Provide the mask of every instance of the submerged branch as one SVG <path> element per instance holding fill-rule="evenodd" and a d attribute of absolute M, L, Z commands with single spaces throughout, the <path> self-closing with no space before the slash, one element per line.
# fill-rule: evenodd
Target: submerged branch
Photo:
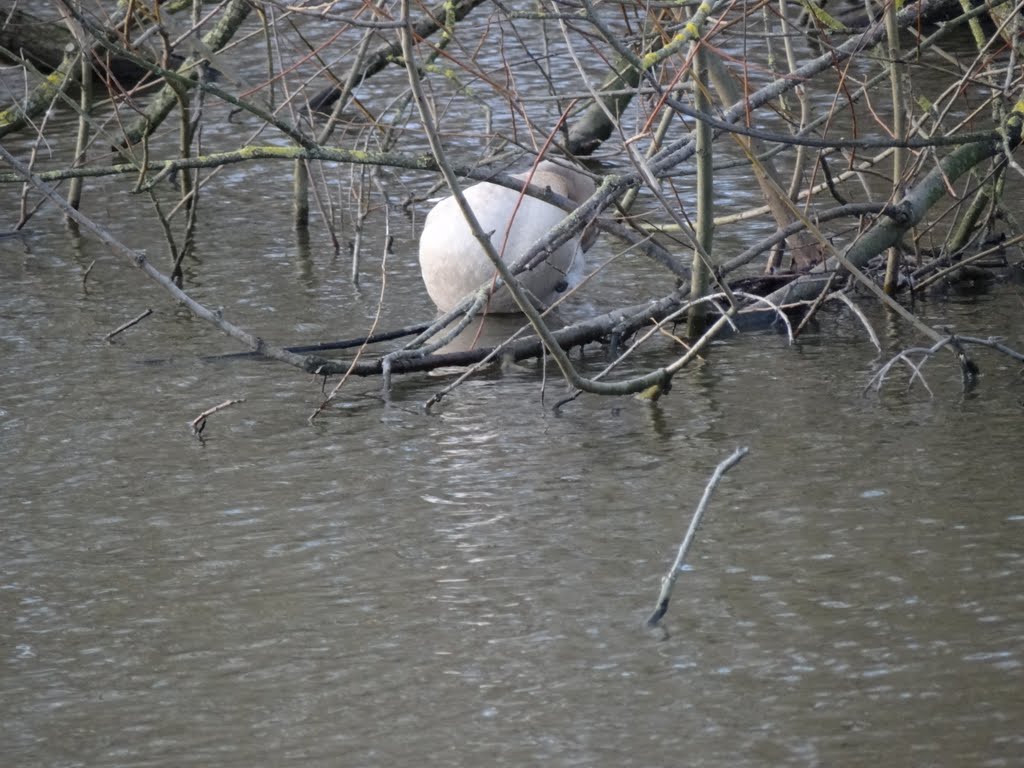
<path fill-rule="evenodd" d="M 60 195 L 40 180 L 20 161 L 10 154 L 6 148 L 0 145 L 0 157 L 12 166 L 22 178 L 52 202 L 67 216 L 92 233 L 112 251 L 132 263 L 184 305 L 196 316 L 211 323 L 252 350 L 266 357 L 280 361 L 309 372 L 315 372 L 323 360 L 309 356 L 304 357 L 268 343 L 262 339 L 227 321 L 220 310 L 211 310 L 194 299 L 150 263 L 143 253 L 129 248 L 119 241 L 108 231 L 74 208 Z"/>
<path fill-rule="evenodd" d="M 655 627 L 667 612 L 672 591 L 685 560 L 710 501 L 712 494 L 717 487 L 725 472 L 737 464 L 749 451 L 749 447 L 740 447 L 718 465 L 707 484 L 702 497 L 694 513 L 687 531 L 678 549 L 676 557 L 667 573 L 662 579 L 661 588 L 654 611 L 645 622 L 648 627 Z"/>

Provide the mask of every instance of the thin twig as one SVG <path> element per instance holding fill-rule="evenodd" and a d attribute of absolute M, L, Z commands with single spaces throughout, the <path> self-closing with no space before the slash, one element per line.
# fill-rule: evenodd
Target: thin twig
<path fill-rule="evenodd" d="M 366 342 L 360 346 L 349 368 L 341 378 L 332 390 L 308 418 L 310 425 L 316 418 L 335 398 L 342 387 L 350 377 L 352 371 L 355 367 L 369 344 L 369 339 L 373 337 L 383 312 L 387 283 L 387 275 L 388 257 L 391 253 L 387 244 L 391 242 L 390 233 L 390 217 L 385 215 L 385 245 L 381 261 L 381 284 L 376 312 Z"/>
<path fill-rule="evenodd" d="M 86 287 L 87 280 L 96 262 L 95 258 L 89 264 L 84 271 L 81 278 L 82 286 L 84 290 Z"/>
<path fill-rule="evenodd" d="M 904 362 L 912 372 L 908 387 L 912 386 L 916 378 L 920 379 L 930 396 L 934 396 L 921 372 L 924 364 L 942 348 L 949 345 L 954 352 L 961 369 L 964 389 L 968 390 L 973 387 L 979 374 L 978 368 L 967 356 L 962 348 L 962 344 L 973 344 L 993 349 L 1020 362 L 1024 362 L 1024 354 L 1003 344 L 1001 337 L 991 337 L 985 338 L 956 335 L 950 335 L 939 340 L 936 344 L 929 348 L 916 347 L 903 350 L 893 357 L 880 368 L 864 388 L 863 394 L 873 387 L 876 391 L 880 390 L 891 368 L 898 362 Z M 910 354 L 921 354 L 921 360 L 916 362 L 910 358 Z"/>
<path fill-rule="evenodd" d="M 842 301 L 855 315 L 859 319 L 866 330 L 870 339 L 878 351 L 882 353 L 882 348 L 878 337 L 867 318 L 857 305 L 842 291 L 837 291 L 830 294 L 829 299 L 836 299 Z"/>
<path fill-rule="evenodd" d="M 131 327 L 135 325 L 145 318 L 152 314 L 153 310 L 148 308 L 133 319 L 123 324 L 109 333 L 104 338 L 104 340 L 109 342 L 116 336 Z"/>
<path fill-rule="evenodd" d="M 227 400 L 203 412 L 189 423 L 193 435 L 200 438 L 206 424 L 207 418 L 217 412 L 236 404 L 245 402 L 245 398 L 237 398 L 239 399 Z"/>
<path fill-rule="evenodd" d="M 915 347 L 903 350 L 892 358 L 880 368 L 864 388 L 863 394 L 873 387 L 876 391 L 880 390 L 891 368 L 898 362 L 904 362 L 912 371 L 908 387 L 912 386 L 915 379 L 919 379 L 928 392 L 930 396 L 934 396 L 930 388 L 921 373 L 921 369 L 926 361 L 949 343 L 952 338 L 948 336 L 941 339 L 930 348 Z M 911 354 L 922 354 L 921 361 L 915 363 L 909 356 Z"/>
<path fill-rule="evenodd" d="M 832 293 L 831 289 L 839 274 L 838 272 L 832 272 L 828 280 L 801 319 L 794 333 L 795 336 L 799 336 L 810 323 L 826 300 Z"/>
<path fill-rule="evenodd" d="M 744 446 L 736 449 L 728 458 L 719 463 L 707 484 L 704 493 L 692 518 L 690 525 L 680 546 L 672 566 L 661 582 L 661 589 L 655 609 L 646 622 L 646 626 L 655 627 L 667 612 L 672 590 L 682 567 L 687 553 L 695 537 L 696 532 L 706 511 L 712 494 L 725 472 L 734 466 L 749 452 L 749 448 Z"/>

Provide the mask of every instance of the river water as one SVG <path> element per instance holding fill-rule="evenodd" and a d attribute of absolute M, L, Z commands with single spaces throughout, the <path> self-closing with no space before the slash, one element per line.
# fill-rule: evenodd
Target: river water
<path fill-rule="evenodd" d="M 887 353 L 879 358 L 856 317 L 834 307 L 793 347 L 775 332 L 730 338 L 677 378 L 672 393 L 655 404 L 584 396 L 553 414 L 549 405 L 563 392 L 552 367 L 545 382 L 536 364 L 488 372 L 463 384 L 427 415 L 420 405 L 451 380 L 443 375 L 406 377 L 385 397 L 375 379 L 346 384 L 336 406 L 309 423 L 323 383 L 278 364 L 202 358 L 238 349 L 96 243 L 67 232 L 52 211 L 35 218 L 26 237 L 0 240 L 0 750 L 9 766 L 664 765 L 745 766 L 1022 765 L 1024 707 L 1024 481 L 1020 369 L 1008 359 L 980 350 L 981 382 L 965 395 L 954 363 L 940 356 L 924 368 L 933 396 L 898 371 L 878 394 L 863 389 L 886 357 L 921 340 L 863 300 Z M 307 244 L 289 233 L 288 175 L 278 165 L 232 168 L 206 198 L 187 288 L 228 318 L 279 343 L 300 343 L 367 333 L 381 292 L 382 212 L 369 220 L 366 264 L 359 287 L 318 229 Z M 1012 284 L 974 295 L 918 303 L 925 321 L 1024 347 L 1024 293 Z M 432 315 L 415 268 L 415 225 L 394 214 L 381 327 L 397 327 Z M 752 450 L 722 481 L 674 594 L 663 635 L 641 627 L 712 470 L 740 444 Z M 91 186 L 85 208 L 125 242 L 166 263 L 154 221 L 121 181 Z M 658 274 L 641 262 L 619 260 L 568 316 L 636 301 Z M 234 397 L 245 400 L 212 417 L 200 442 L 187 426 L 204 409 Z M 109 344 L 103 335 L 148 307 L 154 314 Z M 637 363 L 659 365 L 675 354 L 666 340 Z M 578 364 L 595 370 L 604 360 L 591 349 Z M 17 189 L 3 187 L 5 211 L 16 206 Z"/>
<path fill-rule="evenodd" d="M 719 346 L 658 404 L 584 396 L 555 415 L 542 402 L 541 376 L 534 365 L 473 378 L 427 416 L 418 406 L 449 379 L 422 375 L 400 380 L 387 401 L 375 380 L 350 383 L 337 406 L 309 425 L 321 383 L 276 364 L 239 360 L 203 363 L 200 356 L 233 348 L 90 240 L 74 239 L 50 216 L 28 238 L 2 243 L 0 426 L 2 659 L 0 705 L 5 761 L 8 765 L 371 765 L 464 764 L 655 765 L 679 761 L 711 765 L 1020 764 L 1024 706 L 1022 569 L 1021 382 L 1017 365 L 983 352 L 981 385 L 964 396 L 954 364 L 940 357 L 925 369 L 934 398 L 899 374 L 878 395 L 861 393 L 880 361 L 855 318 L 834 310 L 795 347 L 776 334 L 741 336 Z M 290 341 L 356 334 L 366 329 L 378 286 L 367 278 L 360 294 L 346 282 L 348 264 L 324 247 L 310 255 L 266 224 L 226 238 L 216 227 L 203 228 L 197 291 L 221 296 L 233 319 Z M 725 476 L 667 614 L 668 639 L 640 628 L 712 468 L 740 444 L 752 453 Z M 927 321 L 1024 345 L 1020 288 L 1010 285 L 979 296 L 918 306 Z M 401 237 L 392 266 L 387 327 L 430 315 L 415 272 L 413 240 Z M 202 443 L 187 430 L 190 419 L 223 399 L 246 400 L 212 417 Z M 870 314 L 890 350 L 913 342 L 876 311 Z M 102 335 L 150 305 L 155 314 L 110 345 Z M 150 237 L 123 225 L 129 243 Z M 83 267 L 98 260 L 83 289 Z M 547 403 L 561 390 L 549 379 Z"/>

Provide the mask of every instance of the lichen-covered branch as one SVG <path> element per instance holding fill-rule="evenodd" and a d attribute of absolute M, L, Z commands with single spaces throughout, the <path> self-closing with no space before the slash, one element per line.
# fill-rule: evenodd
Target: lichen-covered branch
<path fill-rule="evenodd" d="M 950 185 L 979 164 L 994 157 L 1003 151 L 1003 144 L 998 139 L 967 144 L 950 153 L 913 187 L 893 211 L 856 240 L 844 253 L 844 258 L 858 269 L 864 267 L 869 260 L 897 243 L 913 227 L 921 222 L 929 211 L 950 190 Z M 837 259 L 831 259 L 807 275 L 772 293 L 768 298 L 781 304 L 813 299 L 828 278 L 828 273 L 840 267 Z M 1015 107 L 1005 127 L 1006 136 L 1012 147 L 1019 147 L 1024 116 L 1024 98 Z"/>

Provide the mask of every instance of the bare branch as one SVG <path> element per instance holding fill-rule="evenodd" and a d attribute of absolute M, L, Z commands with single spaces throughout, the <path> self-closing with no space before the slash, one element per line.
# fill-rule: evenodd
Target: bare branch
<path fill-rule="evenodd" d="M 674 561 L 668 572 L 663 578 L 655 609 L 646 621 L 648 627 L 655 627 L 667 612 L 672 591 L 704 515 L 707 510 L 711 497 L 725 473 L 739 462 L 750 450 L 746 447 L 740 447 L 718 465 L 707 483 L 702 497 L 693 515 L 688 529 L 679 547 Z"/>

